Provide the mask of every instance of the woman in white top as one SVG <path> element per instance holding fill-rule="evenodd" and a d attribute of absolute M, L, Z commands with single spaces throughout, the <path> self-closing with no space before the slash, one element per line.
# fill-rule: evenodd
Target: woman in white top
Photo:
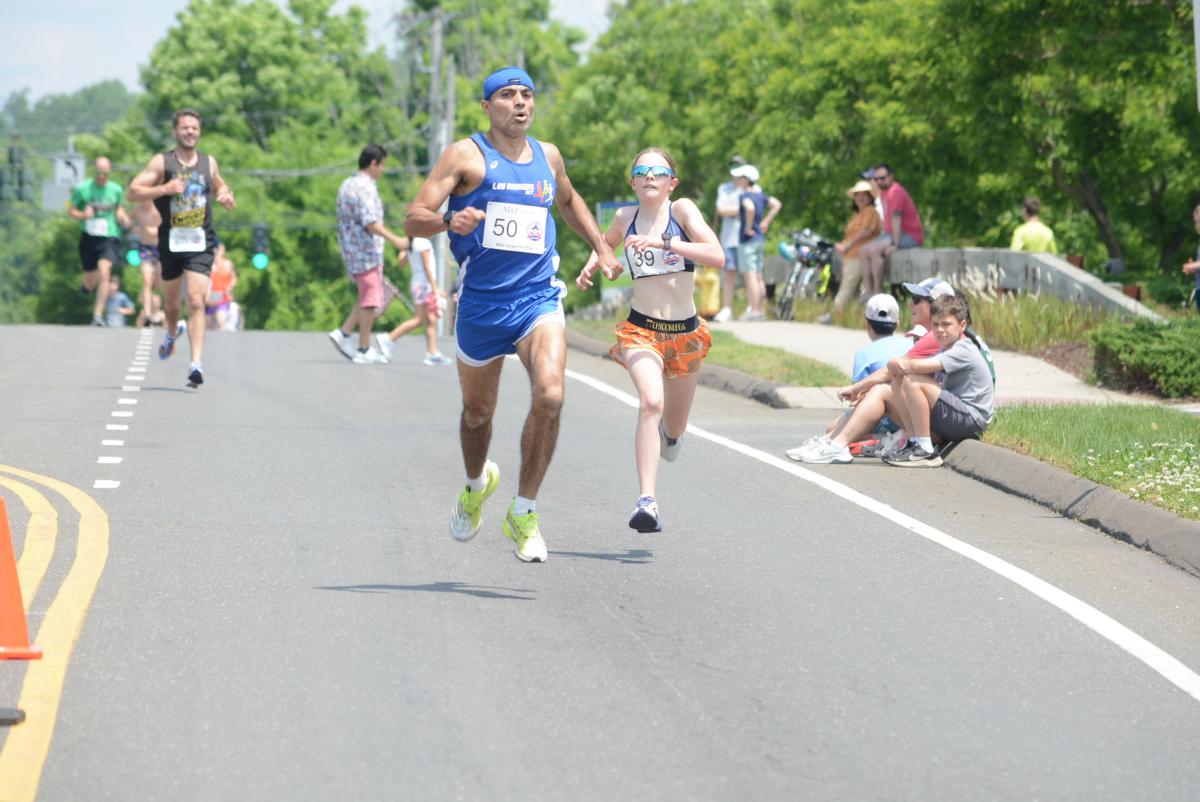
<path fill-rule="evenodd" d="M 444 366 L 453 364 L 453 360 L 440 354 L 436 345 L 436 322 L 445 303 L 444 294 L 437 286 L 432 245 L 428 239 L 403 237 L 408 247 L 398 249 L 398 260 L 401 265 L 410 262 L 411 271 L 410 290 L 413 306 L 413 317 L 397 326 L 388 334 L 378 333 L 376 337 L 379 349 L 387 358 L 391 358 L 394 342 L 420 326 L 424 326 L 427 349 L 423 362 L 426 366 Z"/>
<path fill-rule="evenodd" d="M 692 199 L 671 200 L 670 195 L 679 183 L 673 158 L 664 150 L 649 147 L 634 158 L 630 180 L 639 204 L 620 208 L 604 237 L 613 248 L 624 242 L 624 265 L 634 279 L 630 316 L 616 327 L 617 343 L 611 350 L 613 358 L 627 368 L 639 396 L 639 414 L 635 435 L 635 453 L 640 492 L 629 526 L 640 532 L 662 531 L 655 493 L 659 457 L 672 461 L 678 456 L 703 360 L 712 343 L 706 323 L 697 317 L 694 301 L 694 265 L 724 266 L 724 250 Z M 577 280 L 578 288 L 589 289 L 598 263 L 594 251 Z"/>

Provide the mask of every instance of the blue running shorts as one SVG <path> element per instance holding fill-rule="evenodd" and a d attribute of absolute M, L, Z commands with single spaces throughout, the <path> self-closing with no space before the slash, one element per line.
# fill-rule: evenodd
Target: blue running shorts
<path fill-rule="evenodd" d="M 474 290 L 464 287 L 460 294 L 455 325 L 458 358 L 467 364 L 478 367 L 508 354 L 517 353 L 516 345 L 542 322 L 555 321 L 565 328 L 565 317 L 561 301 L 566 293 L 566 287 L 559 279 L 553 278 L 548 281 L 510 291 L 495 292 Z"/>

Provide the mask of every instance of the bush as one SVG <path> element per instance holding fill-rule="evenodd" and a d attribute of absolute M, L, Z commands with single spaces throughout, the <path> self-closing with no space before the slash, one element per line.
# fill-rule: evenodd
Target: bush
<path fill-rule="evenodd" d="M 1155 302 L 1171 307 L 1185 307 L 1190 297 L 1191 292 L 1194 285 L 1194 277 L 1183 275 L 1181 271 L 1167 275 L 1163 274 L 1152 276 L 1146 280 L 1146 289 Z"/>
<path fill-rule="evenodd" d="M 1130 323 L 1112 320 L 1091 331 L 1090 338 L 1093 345 L 1096 375 L 1101 384 L 1120 389 L 1148 391 L 1170 398 L 1200 395 L 1200 320 L 1189 319 L 1162 324 L 1146 320 L 1140 320 Z"/>

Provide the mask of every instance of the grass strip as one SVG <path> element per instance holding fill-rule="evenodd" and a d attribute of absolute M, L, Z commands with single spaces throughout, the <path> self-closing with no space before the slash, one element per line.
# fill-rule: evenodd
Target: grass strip
<path fill-rule="evenodd" d="M 1164 406 L 1144 405 L 1018 405 L 1001 407 L 992 426 L 984 435 L 984 441 L 1017 451 L 1186 518 L 1200 521 L 1200 418 Z"/>

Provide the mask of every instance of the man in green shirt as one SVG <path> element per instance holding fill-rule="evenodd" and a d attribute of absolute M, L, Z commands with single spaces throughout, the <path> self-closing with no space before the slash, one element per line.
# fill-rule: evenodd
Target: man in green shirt
<path fill-rule="evenodd" d="M 1010 247 L 1011 250 L 1038 253 L 1057 254 L 1057 249 L 1052 229 L 1039 221 L 1040 207 L 1040 200 L 1035 197 L 1027 197 L 1024 202 L 1022 212 L 1022 218 L 1026 221 L 1015 229 Z"/>
<path fill-rule="evenodd" d="M 113 265 L 120 257 L 119 237 L 121 228 L 130 227 L 130 220 L 121 205 L 124 195 L 122 187 L 111 179 L 112 167 L 108 157 L 98 157 L 95 162 L 95 177 L 82 182 L 73 189 L 67 213 L 82 224 L 79 247 L 83 275 L 82 288 L 85 293 L 96 292 L 91 325 L 105 326 L 104 314 Z"/>

